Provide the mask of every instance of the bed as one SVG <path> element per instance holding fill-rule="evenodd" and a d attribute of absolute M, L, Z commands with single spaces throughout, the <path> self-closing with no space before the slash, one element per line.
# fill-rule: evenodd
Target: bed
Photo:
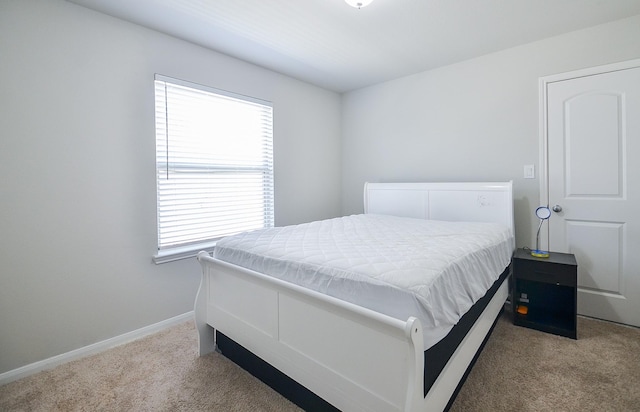
<path fill-rule="evenodd" d="M 218 349 L 306 409 L 337 409 L 347 411 L 434 411 L 448 409 L 496 322 L 509 293 L 510 258 L 514 249 L 512 182 L 457 183 L 366 183 L 364 193 L 364 214 L 234 236 L 219 242 L 214 258 L 204 251 L 197 255 L 202 268 L 202 279 L 195 303 L 195 320 L 198 331 L 200 356 Z M 349 239 L 355 231 L 373 240 L 360 248 L 365 242 Z M 418 282 L 408 283 L 393 276 L 399 270 Z M 415 275 L 432 269 L 435 274 L 426 281 Z M 399 250 L 408 256 L 386 255 L 386 249 Z M 481 260 L 462 261 L 455 253 L 459 249 L 463 256 Z M 444 283 L 444 292 L 437 296 L 434 287 Z M 447 302 L 451 295 L 460 295 L 461 302 Z M 451 243 L 449 247 L 437 249 L 438 245 Z M 479 277 L 479 285 L 469 281 Z M 437 255 L 425 254 L 432 248 Z M 436 234 L 426 238 L 422 232 Z"/>

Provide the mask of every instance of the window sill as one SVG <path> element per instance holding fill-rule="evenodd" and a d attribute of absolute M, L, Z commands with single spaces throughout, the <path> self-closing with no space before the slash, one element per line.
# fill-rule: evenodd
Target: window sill
<path fill-rule="evenodd" d="M 156 264 L 160 264 L 195 257 L 201 251 L 206 251 L 210 253 L 212 252 L 215 246 L 216 242 L 212 242 L 202 243 L 180 247 L 170 248 L 172 249 L 159 250 L 158 253 L 153 256 L 153 262 Z"/>

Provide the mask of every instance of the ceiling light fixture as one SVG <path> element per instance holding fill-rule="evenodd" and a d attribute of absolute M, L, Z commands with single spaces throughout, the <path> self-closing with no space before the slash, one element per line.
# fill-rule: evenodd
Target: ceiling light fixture
<path fill-rule="evenodd" d="M 348 4 L 351 6 L 359 9 L 366 6 L 370 4 L 373 0 L 345 0 L 347 4 Z"/>

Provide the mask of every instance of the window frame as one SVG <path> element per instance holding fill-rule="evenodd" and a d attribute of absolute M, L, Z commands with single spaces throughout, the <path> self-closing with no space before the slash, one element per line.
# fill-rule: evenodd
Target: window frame
<path fill-rule="evenodd" d="M 264 219 L 265 223 L 263 227 L 273 227 L 275 218 L 274 207 L 275 202 L 274 194 L 273 145 L 273 104 L 268 101 L 203 85 L 158 74 L 154 75 L 154 106 L 157 106 L 157 95 L 156 82 L 162 82 L 181 87 L 193 89 L 198 92 L 211 93 L 221 97 L 225 97 L 270 108 L 269 124 L 270 128 L 267 134 L 269 150 L 267 172 L 268 170 L 267 182 L 263 187 L 262 198 L 267 205 Z M 158 124 L 157 109 L 154 110 L 156 151 L 155 167 L 156 177 L 156 244 L 157 252 L 153 257 L 153 261 L 158 264 L 193 257 L 200 251 L 212 252 L 218 239 L 225 236 L 213 237 L 211 239 L 172 246 L 161 247 L 160 216 L 160 163 L 158 159 L 158 142 L 160 138 Z M 207 168 L 211 170 L 216 170 L 221 163 L 210 163 Z M 170 163 L 165 162 L 166 168 L 170 168 Z M 190 166 L 186 167 L 203 168 L 200 166 Z M 266 141 L 263 134 L 262 145 Z M 165 133 L 166 138 L 168 142 L 170 138 Z M 165 110 L 168 104 L 165 100 Z M 165 152 L 171 152 L 168 147 Z M 244 166 L 232 166 L 242 168 Z M 252 229 L 244 229 L 238 232 Z"/>

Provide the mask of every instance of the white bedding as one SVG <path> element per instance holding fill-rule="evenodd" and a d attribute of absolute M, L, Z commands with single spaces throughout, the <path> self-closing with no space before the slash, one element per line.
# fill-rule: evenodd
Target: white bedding
<path fill-rule="evenodd" d="M 482 297 L 509 264 L 512 256 L 513 239 L 507 226 L 491 223 L 449 222 L 367 214 L 349 216 L 297 225 L 254 231 L 224 238 L 217 242 L 213 255 L 218 259 L 285 280 L 391 316 L 404 321 L 413 316 L 419 318 L 423 326 L 425 350 L 441 340 L 476 301 Z"/>

